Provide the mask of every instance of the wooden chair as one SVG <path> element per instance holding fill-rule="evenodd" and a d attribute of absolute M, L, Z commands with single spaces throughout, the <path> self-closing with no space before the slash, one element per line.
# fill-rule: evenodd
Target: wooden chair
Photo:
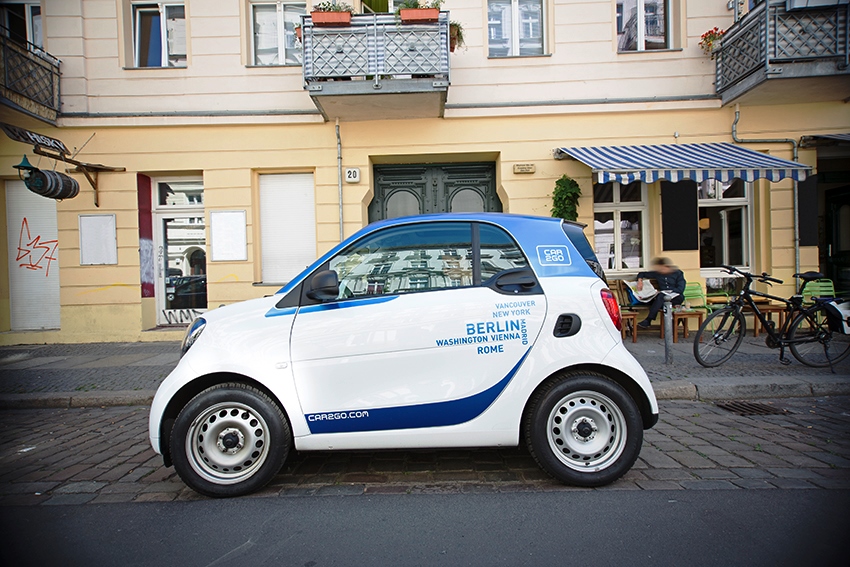
<path fill-rule="evenodd" d="M 681 308 L 674 308 L 673 316 L 674 342 L 678 342 L 678 326 L 681 321 L 683 328 L 683 338 L 689 338 L 689 320 L 693 318 L 696 320 L 697 329 L 701 326 L 705 315 L 711 312 L 712 308 L 709 304 L 700 282 L 691 282 L 686 284 L 683 294 L 684 300 Z M 664 335 L 662 324 L 662 339 Z"/>
<path fill-rule="evenodd" d="M 625 339 L 628 332 L 631 332 L 633 343 L 637 342 L 637 333 L 638 311 L 632 308 L 628 299 L 628 295 L 625 290 L 625 285 L 622 280 L 613 280 L 609 282 L 611 289 L 618 301 L 622 324 L 622 338 Z"/>

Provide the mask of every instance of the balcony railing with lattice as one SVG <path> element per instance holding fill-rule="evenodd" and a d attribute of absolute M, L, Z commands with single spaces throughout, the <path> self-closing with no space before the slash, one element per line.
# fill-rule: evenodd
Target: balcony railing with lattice
<path fill-rule="evenodd" d="M 310 17 L 305 17 L 302 30 L 303 54 L 303 74 L 305 83 L 331 79 L 373 79 L 377 85 L 382 80 L 402 79 L 417 76 L 441 77 L 447 80 L 449 73 L 449 24 L 447 12 L 441 12 L 439 22 L 422 24 L 403 24 L 391 14 L 356 15 L 352 17 L 351 25 L 346 27 L 314 27 Z"/>
<path fill-rule="evenodd" d="M 0 74 L 2 78 L 3 96 L 28 112 L 55 120 L 60 107 L 59 90 L 59 60 L 32 44 L 14 41 L 0 30 Z M 47 116 L 41 109 L 32 107 L 32 103 L 45 107 Z"/>
<path fill-rule="evenodd" d="M 850 4 L 839 5 L 802 10 L 786 11 L 786 1 L 761 3 L 727 31 L 716 54 L 716 90 L 721 93 L 761 68 L 770 74 L 772 65 L 810 61 L 835 60 L 837 69 L 847 69 L 850 52 L 848 48 L 848 22 L 850 18 Z"/>

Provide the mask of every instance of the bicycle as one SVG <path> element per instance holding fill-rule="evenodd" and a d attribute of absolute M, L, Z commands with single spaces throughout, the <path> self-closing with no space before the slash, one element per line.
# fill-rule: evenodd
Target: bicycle
<path fill-rule="evenodd" d="M 727 361 L 740 347 L 746 332 L 746 324 L 742 310 L 747 306 L 755 316 L 755 325 L 762 324 L 767 334 L 766 343 L 769 348 L 780 348 L 780 362 L 785 366 L 792 362 L 785 355 L 786 346 L 800 363 L 813 367 L 829 367 L 834 371 L 833 365 L 841 361 L 850 354 L 850 335 L 843 333 L 847 327 L 842 316 L 835 317 L 836 308 L 828 306 L 844 301 L 836 298 L 813 298 L 814 303 L 810 306 L 803 305 L 803 291 L 809 282 L 823 278 L 822 273 L 808 272 L 793 275 L 802 280 L 798 293 L 787 299 L 750 289 L 754 280 L 768 285 L 784 283 L 766 273 L 756 275 L 728 266 L 720 266 L 730 274 L 738 274 L 744 278 L 743 288 L 726 306 L 710 314 L 700 327 L 695 337 L 693 350 L 697 362 L 705 367 L 716 367 Z M 779 330 L 759 309 L 753 297 L 760 297 L 785 303 L 785 318 Z"/>

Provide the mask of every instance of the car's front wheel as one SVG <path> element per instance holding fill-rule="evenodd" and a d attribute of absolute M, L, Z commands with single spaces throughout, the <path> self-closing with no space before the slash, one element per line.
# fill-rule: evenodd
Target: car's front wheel
<path fill-rule="evenodd" d="M 638 457 L 643 439 L 642 421 L 637 404 L 620 385 L 601 374 L 584 372 L 560 374 L 548 382 L 534 396 L 525 417 L 524 425 L 525 439 L 529 450 L 542 468 L 559 481 L 569 484 L 588 487 L 601 486 L 615 481 L 629 470 Z"/>
<path fill-rule="evenodd" d="M 170 448 L 172 461 L 179 476 L 193 490 L 211 497 L 228 497 L 248 494 L 266 485 L 280 469 L 289 452 L 292 443 L 289 425 L 281 410 L 269 396 L 257 389 L 242 383 L 228 383 L 211 387 L 198 394 L 179 413 L 172 430 Z"/>

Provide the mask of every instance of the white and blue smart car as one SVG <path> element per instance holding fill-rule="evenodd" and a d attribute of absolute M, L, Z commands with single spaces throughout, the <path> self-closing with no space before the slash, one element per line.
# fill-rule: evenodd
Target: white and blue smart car
<path fill-rule="evenodd" d="M 628 471 L 639 455 L 644 431 L 658 421 L 658 406 L 647 375 L 622 344 L 619 308 L 580 225 L 556 219 L 502 214 L 446 214 L 403 218 L 372 223 L 320 258 L 275 295 L 216 309 L 195 320 L 185 335 L 182 360 L 160 386 L 151 408 L 149 430 L 152 446 L 192 489 L 210 496 L 235 496 L 255 491 L 275 477 L 290 451 L 510 446 L 524 442 L 542 468 L 558 480 L 583 487 L 611 483 Z"/>

